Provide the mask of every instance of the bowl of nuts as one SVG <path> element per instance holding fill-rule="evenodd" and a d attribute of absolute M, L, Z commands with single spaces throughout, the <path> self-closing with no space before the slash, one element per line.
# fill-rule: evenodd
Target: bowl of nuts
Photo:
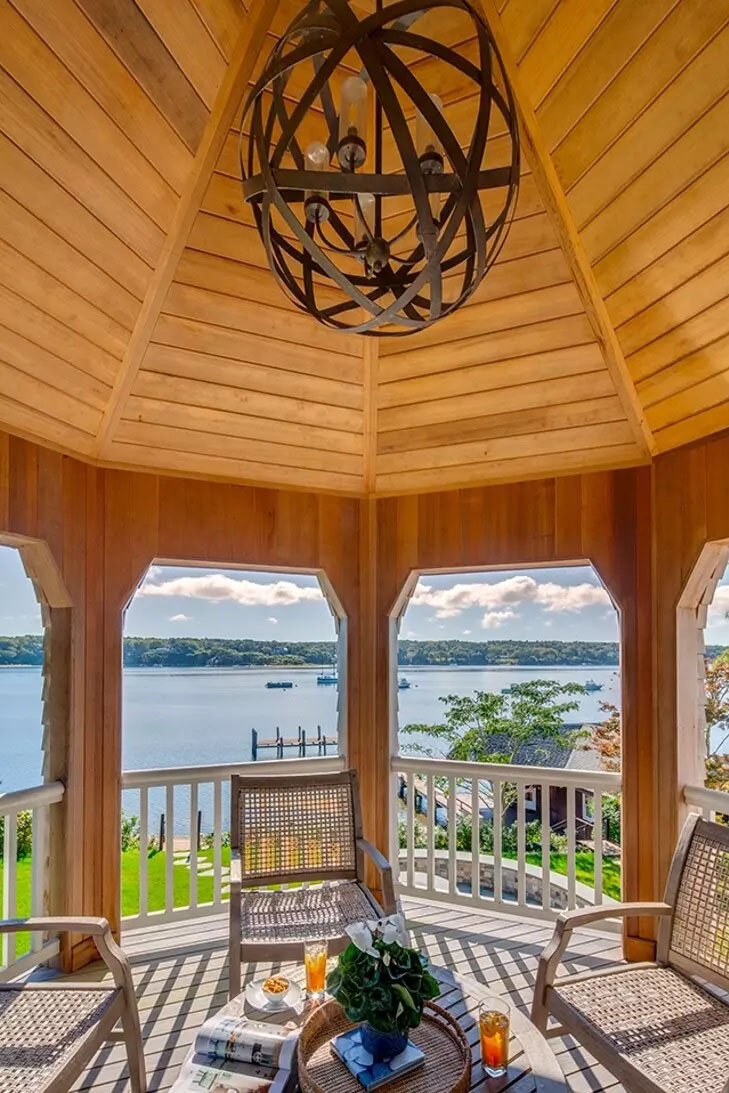
<path fill-rule="evenodd" d="M 269 1002 L 278 1003 L 282 1002 L 291 985 L 290 981 L 284 976 L 280 974 L 276 974 L 265 979 L 261 985 L 262 992 Z"/>

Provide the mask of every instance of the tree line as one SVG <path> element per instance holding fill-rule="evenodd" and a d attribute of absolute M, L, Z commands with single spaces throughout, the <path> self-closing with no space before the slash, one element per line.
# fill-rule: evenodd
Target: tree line
<path fill-rule="evenodd" d="M 124 666 L 129 667 L 295 667 L 332 665 L 336 654 L 335 642 L 295 642 L 276 640 L 263 641 L 248 639 L 127 637 L 124 641 Z M 401 640 L 398 646 L 398 662 L 400 666 L 494 666 L 505 665 L 582 666 L 617 666 L 619 662 L 618 644 L 613 642 L 491 640 L 482 642 L 454 640 L 421 641 Z M 0 665 L 32 666 L 43 664 L 43 635 L 0 636 Z M 724 648 L 720 646 L 708 646 L 706 655 L 714 659 Z"/>

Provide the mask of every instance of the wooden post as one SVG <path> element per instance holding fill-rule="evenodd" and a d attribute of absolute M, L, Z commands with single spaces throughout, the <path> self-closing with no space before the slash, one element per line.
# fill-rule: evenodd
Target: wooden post
<path fill-rule="evenodd" d="M 251 731 L 251 753 L 253 762 L 257 761 L 258 743 L 258 731 L 254 727 Z"/>
<path fill-rule="evenodd" d="M 160 815 L 159 842 L 159 848 L 161 852 L 164 849 L 165 845 L 165 815 L 163 811 Z"/>

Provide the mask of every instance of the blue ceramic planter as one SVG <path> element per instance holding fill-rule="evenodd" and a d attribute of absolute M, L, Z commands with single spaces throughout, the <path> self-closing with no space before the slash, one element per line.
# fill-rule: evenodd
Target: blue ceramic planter
<path fill-rule="evenodd" d="M 406 1033 L 384 1033 L 374 1028 L 369 1023 L 365 1022 L 361 1026 L 361 1039 L 363 1047 L 372 1055 L 375 1061 L 390 1059 L 404 1050 L 408 1042 L 408 1037 Z"/>

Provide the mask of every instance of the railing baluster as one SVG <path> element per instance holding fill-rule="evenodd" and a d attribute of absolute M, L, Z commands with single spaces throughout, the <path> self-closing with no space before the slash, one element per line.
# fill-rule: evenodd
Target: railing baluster
<path fill-rule="evenodd" d="M 450 776 L 448 783 L 448 843 L 449 847 L 448 858 L 448 891 L 453 896 L 457 892 L 456 877 L 456 854 L 457 850 L 456 841 L 456 776 Z"/>
<path fill-rule="evenodd" d="M 503 900 L 502 857 L 502 783 L 498 780 L 492 780 L 493 808 L 493 883 L 494 899 L 497 904 L 501 904 Z"/>
<path fill-rule="evenodd" d="M 435 840 L 435 821 L 436 805 L 434 789 L 434 775 L 430 772 L 427 777 L 427 798 L 426 821 L 426 844 L 427 866 L 426 889 L 429 891 L 434 888 L 435 858 L 434 848 Z"/>
<path fill-rule="evenodd" d="M 47 912 L 46 884 L 47 876 L 48 834 L 49 817 L 48 806 L 41 805 L 32 810 L 32 852 L 31 875 L 31 903 L 30 912 L 32 916 L 42 917 Z M 35 931 L 30 934 L 31 952 L 37 953 L 43 946 L 43 933 Z"/>
<path fill-rule="evenodd" d="M 472 898 L 477 902 L 480 898 L 480 813 L 479 778 L 473 777 L 471 788 L 471 812 L 472 816 L 471 823 L 471 890 Z"/>
<path fill-rule="evenodd" d="M 165 911 L 169 913 L 174 909 L 174 784 L 168 784 L 166 788 L 166 817 L 165 840 L 166 865 L 165 876 Z"/>
<path fill-rule="evenodd" d="M 198 782 L 192 782 L 190 786 L 190 845 L 189 868 L 190 875 L 189 882 L 189 905 L 191 909 L 196 908 L 198 903 L 198 854 L 197 831 L 198 795 Z"/>
<path fill-rule="evenodd" d="M 17 812 L 12 812 L 4 815 L 4 863 L 2 917 L 6 919 L 16 918 L 17 902 L 16 874 L 17 862 Z M 16 945 L 16 933 L 2 934 L 2 956 L 1 963 L 6 966 L 10 964 L 15 960 Z"/>
<path fill-rule="evenodd" d="M 597 787 L 594 792 L 593 820 L 594 864 L 594 901 L 596 905 L 603 904 L 603 868 L 602 809 L 602 793 Z"/>
<path fill-rule="evenodd" d="M 149 788 L 143 785 L 140 789 L 140 825 L 139 848 L 139 914 L 143 919 L 148 913 L 148 869 L 149 837 Z"/>
<path fill-rule="evenodd" d="M 214 801 L 213 806 L 213 870 L 214 874 L 213 883 L 214 887 L 213 900 L 215 905 L 219 905 L 222 900 L 222 782 L 219 778 L 213 784 Z"/>
<path fill-rule="evenodd" d="M 525 785 L 521 781 L 517 783 L 517 902 L 520 907 L 524 907 L 526 903 L 526 888 L 525 811 Z"/>
<path fill-rule="evenodd" d="M 567 891 L 568 907 L 571 911 L 576 905 L 576 814 L 575 803 L 576 791 L 574 785 L 568 785 L 566 789 L 567 827 Z"/>
<path fill-rule="evenodd" d="M 548 912 L 551 906 L 551 845 L 551 784 L 542 782 L 541 789 L 541 814 L 542 818 L 541 829 L 541 835 L 542 845 L 541 849 L 542 869 L 542 909 Z"/>
<path fill-rule="evenodd" d="M 406 881 L 408 888 L 413 888 L 414 882 L 414 840 L 415 822 L 414 818 L 415 810 L 415 781 L 416 777 L 415 773 L 408 773 L 406 781 L 407 808 L 406 833 Z"/>

